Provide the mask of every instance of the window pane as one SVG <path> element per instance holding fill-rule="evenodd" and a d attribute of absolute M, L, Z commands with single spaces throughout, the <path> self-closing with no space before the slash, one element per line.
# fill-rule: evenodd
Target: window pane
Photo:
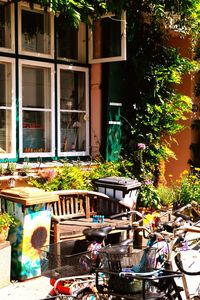
<path fill-rule="evenodd" d="M 11 12 L 10 8 L 11 9 L 10 5 L 0 3 L 0 47 L 11 48 Z"/>
<path fill-rule="evenodd" d="M 13 149 L 12 148 L 12 143 L 15 141 L 12 141 L 12 88 L 12 68 L 11 63 L 5 63 L 1 62 L 0 65 L 0 153 L 11 153 Z"/>
<path fill-rule="evenodd" d="M 50 69 L 37 67 L 25 66 L 24 66 L 22 70 L 22 91 L 23 107 L 46 108 L 50 108 L 51 106 L 51 96 L 50 98 L 51 92 L 50 77 L 51 75 L 50 73 Z"/>
<path fill-rule="evenodd" d="M 74 151 L 86 151 L 86 124 L 84 116 L 85 116 L 85 113 L 61 113 L 61 152 Z"/>
<path fill-rule="evenodd" d="M 50 152 L 51 150 L 51 113 L 49 112 L 33 111 L 28 111 L 24 110 L 23 113 L 23 152 Z"/>
<path fill-rule="evenodd" d="M 57 30 L 56 34 L 57 52 L 57 56 L 59 57 L 71 59 L 76 60 L 78 59 L 78 30 L 70 25 L 68 20 L 65 18 L 61 16 L 59 16 L 56 20 L 56 25 Z"/>
<path fill-rule="evenodd" d="M 50 54 L 50 16 L 48 13 L 38 12 L 34 12 L 26 10 L 22 10 L 22 50 L 24 50 L 32 52 L 38 52 L 46 54 Z"/>
<path fill-rule="evenodd" d="M 68 110 L 85 110 L 85 74 L 84 72 L 80 72 L 68 70 L 62 70 L 60 76 L 60 96 L 61 94 L 60 105 L 61 109 Z"/>
<path fill-rule="evenodd" d="M 93 41 L 93 55 L 94 59 L 101 58 L 111 57 L 116 56 L 120 56 L 121 54 L 121 22 L 117 20 L 117 16 L 115 21 L 114 19 L 115 17 L 110 18 L 106 17 L 102 18 L 102 19 L 94 21 L 94 29 L 93 36 L 95 36 L 95 38 Z"/>
<path fill-rule="evenodd" d="M 9 110 L 4 110 L 0 109 L 0 153 L 11 153 L 12 149 L 12 138 L 11 140 L 12 125 L 11 111 Z"/>

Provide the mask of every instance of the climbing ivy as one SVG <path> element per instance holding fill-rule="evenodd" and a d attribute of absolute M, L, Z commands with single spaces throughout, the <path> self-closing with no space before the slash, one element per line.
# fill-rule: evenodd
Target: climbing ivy
<path fill-rule="evenodd" d="M 169 38 L 172 31 L 176 31 L 182 37 L 189 35 L 191 40 L 191 46 L 196 52 L 196 57 L 200 57 L 199 36 L 200 12 L 200 4 L 199 0 L 37 0 L 46 10 L 49 6 L 54 14 L 60 13 L 67 17 L 73 25 L 78 26 L 81 20 L 88 24 L 89 17 L 94 19 L 99 17 L 109 11 L 119 13 L 124 8 L 127 12 L 127 46 L 128 58 L 125 67 L 126 72 L 125 76 L 126 90 L 124 109 L 122 116 L 124 121 L 123 132 L 124 140 L 123 154 L 129 158 L 134 157 L 134 150 L 137 144 L 142 142 L 146 144 L 146 150 L 144 154 L 144 159 L 148 168 L 153 169 L 162 158 L 166 159 L 174 153 L 170 150 L 169 139 L 166 143 L 166 135 L 171 137 L 184 127 L 180 121 L 184 121 L 186 114 L 191 110 L 191 101 L 188 97 L 177 92 L 176 86 L 181 83 L 183 74 L 187 74 L 191 72 L 195 72 L 198 68 L 197 64 L 190 60 L 181 56 L 176 49 L 169 47 Z M 35 1 L 31 0 L 29 5 L 33 6 Z"/>
<path fill-rule="evenodd" d="M 136 0 L 127 2 L 127 44 L 128 58 L 126 63 L 126 71 L 124 83 L 126 81 L 126 100 L 124 104 L 124 109 L 122 117 L 124 121 L 123 131 L 124 143 L 123 153 L 135 162 L 134 173 L 141 170 L 140 162 L 137 161 L 138 151 L 137 147 L 138 143 L 143 143 L 147 146 L 142 158 L 146 168 L 154 174 L 156 165 L 163 159 L 166 160 L 170 156 L 175 157 L 170 147 L 170 141 L 174 140 L 174 135 L 184 128 L 183 122 L 186 118 L 187 114 L 191 111 L 192 103 L 190 98 L 177 92 L 177 87 L 182 81 L 183 75 L 195 72 L 199 69 L 198 63 L 187 58 L 181 56 L 175 48 L 169 46 L 169 40 L 172 29 L 178 31 L 179 36 L 183 37 L 187 34 L 191 33 L 191 42 L 197 35 L 197 26 L 199 19 L 199 1 L 144 1 Z M 192 42 L 191 47 L 196 44 Z M 194 22 L 192 26 L 192 19 Z"/>

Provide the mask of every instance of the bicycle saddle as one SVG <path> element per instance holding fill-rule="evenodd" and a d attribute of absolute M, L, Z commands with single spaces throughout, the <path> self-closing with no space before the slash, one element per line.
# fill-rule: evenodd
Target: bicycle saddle
<path fill-rule="evenodd" d="M 105 226 L 107 227 L 95 228 L 87 228 L 83 230 L 83 234 L 84 234 L 86 238 L 91 240 L 91 239 L 95 241 L 98 238 L 106 238 L 108 234 L 108 233 L 112 231 L 112 227 L 110 226 Z"/>

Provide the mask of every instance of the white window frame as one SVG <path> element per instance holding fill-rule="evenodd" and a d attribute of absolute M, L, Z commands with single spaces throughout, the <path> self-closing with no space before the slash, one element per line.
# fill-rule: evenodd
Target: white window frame
<path fill-rule="evenodd" d="M 16 92 L 15 79 L 15 60 L 14 58 L 10 58 L 0 57 L 0 61 L 2 62 L 9 63 L 11 64 L 12 74 L 11 73 L 12 87 L 12 102 L 11 107 L 1 107 L 4 109 L 10 109 L 11 111 L 11 117 L 12 115 L 11 122 L 12 130 L 11 134 L 12 144 L 11 153 L 1 153 L 0 155 L 0 159 L 11 158 L 16 158 L 16 97 L 15 90 Z"/>
<path fill-rule="evenodd" d="M 45 14 L 43 9 L 38 5 L 35 5 L 34 3 L 34 9 L 31 9 L 29 5 L 28 4 L 20 3 L 19 2 L 18 15 L 18 32 L 19 42 L 18 40 L 19 48 L 19 53 L 25 55 L 37 57 L 48 58 L 54 58 L 54 17 L 48 10 L 47 13 L 49 14 L 50 20 L 50 54 L 47 54 L 38 52 L 34 52 L 30 51 L 22 50 L 22 10 L 25 10 L 33 12 L 37 12 Z"/>
<path fill-rule="evenodd" d="M 82 67 L 69 66 L 58 64 L 57 69 L 57 100 L 57 118 L 58 122 L 57 125 L 58 131 L 57 129 L 58 134 L 57 138 L 58 148 L 58 156 L 61 157 L 61 156 L 66 157 L 88 156 L 89 154 L 89 72 L 88 68 Z M 84 111 L 74 110 L 69 110 L 69 112 L 85 112 L 85 116 L 86 116 L 85 120 L 86 124 L 86 150 L 84 151 L 70 151 L 64 152 L 60 150 L 61 148 L 61 132 L 60 128 L 61 128 L 60 112 L 63 111 L 67 111 L 60 108 L 60 71 L 62 70 L 69 70 L 83 72 L 85 73 L 85 109 Z"/>
<path fill-rule="evenodd" d="M 10 48 L 4 47 L 0 47 L 0 51 L 3 52 L 10 53 L 14 53 L 15 49 L 15 35 L 14 37 L 15 31 L 15 24 L 14 19 L 15 21 L 14 12 L 14 4 L 12 3 L 10 3 L 10 10 L 11 16 L 10 14 L 11 21 L 10 19 L 11 23 L 11 46 Z M 4 2 L 8 4 L 7 0 L 1 0 L 0 2 L 3 3 L 4 3 Z"/>
<path fill-rule="evenodd" d="M 91 29 L 89 29 L 88 51 L 89 53 L 89 62 L 90 64 L 95 63 L 113 62 L 117 61 L 121 61 L 126 60 L 127 55 L 126 52 L 126 13 L 124 10 L 121 15 L 121 19 L 118 20 L 114 14 L 107 14 L 101 17 L 102 18 L 108 18 L 106 17 L 112 18 L 113 16 L 113 21 L 117 22 L 121 22 L 121 55 L 119 56 L 108 57 L 102 58 L 94 58 L 93 55 L 93 41 L 95 38 L 93 35 L 93 30 Z"/>
<path fill-rule="evenodd" d="M 50 63 L 42 62 L 38 62 L 30 60 L 19 60 L 19 113 L 19 117 L 20 115 L 19 122 L 19 157 L 22 158 L 27 157 L 32 158 L 40 156 L 41 157 L 51 157 L 55 156 L 55 103 L 55 95 L 54 90 L 55 86 L 54 81 L 54 65 Z M 51 107 L 42 109 L 38 108 L 34 109 L 35 110 L 40 111 L 51 112 L 51 151 L 47 152 L 33 152 L 31 153 L 27 152 L 23 152 L 23 122 L 22 118 L 23 114 L 22 99 L 22 67 L 24 66 L 31 66 L 48 68 L 50 69 L 51 77 L 51 89 L 50 93 L 51 97 Z M 33 108 L 28 109 L 28 108 L 23 109 L 32 111 L 33 109 Z"/>

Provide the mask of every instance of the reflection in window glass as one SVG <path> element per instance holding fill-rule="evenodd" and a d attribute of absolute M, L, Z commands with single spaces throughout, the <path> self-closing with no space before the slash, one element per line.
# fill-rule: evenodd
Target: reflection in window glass
<path fill-rule="evenodd" d="M 52 116 L 51 109 L 51 99 L 50 70 L 49 68 L 43 68 L 32 66 L 22 66 L 22 99 L 23 121 L 23 152 L 47 152 L 51 151 L 51 120 Z"/>
<path fill-rule="evenodd" d="M 56 33 L 57 51 L 57 56 L 60 57 L 76 60 L 78 59 L 78 29 L 72 27 L 67 19 L 61 16 L 59 16 L 56 20 L 56 27 L 57 29 Z"/>
<path fill-rule="evenodd" d="M 10 5 L 0 3 L 0 47 L 11 48 L 11 13 L 10 9 L 11 9 Z"/>
<path fill-rule="evenodd" d="M 102 19 L 94 21 L 94 31 L 93 36 L 95 36 L 95 38 L 93 41 L 93 57 L 94 59 L 110 57 L 119 56 L 121 55 L 121 22 L 119 21 L 114 20 L 115 17 L 110 18 L 106 17 L 102 18 Z"/>
<path fill-rule="evenodd" d="M 56 56 L 59 58 L 64 59 L 81 62 L 83 63 L 86 62 L 86 26 L 84 23 L 80 23 L 79 27 L 77 28 L 73 27 L 70 23 L 67 18 L 60 15 L 60 16 L 56 18 Z"/>
<path fill-rule="evenodd" d="M 85 122 L 86 124 L 84 117 L 85 117 L 85 113 L 61 113 L 61 152 L 74 151 L 86 151 L 85 145 L 86 135 Z"/>
<path fill-rule="evenodd" d="M 72 110 L 85 110 L 85 73 L 83 72 L 71 71 L 67 70 L 63 70 L 61 71 L 60 80 L 60 96 L 61 94 L 60 105 L 61 109 Z"/>
<path fill-rule="evenodd" d="M 46 54 L 50 54 L 51 51 L 50 47 L 50 15 L 47 13 L 39 12 L 35 12 L 26 10 L 22 10 L 22 50 L 33 52 L 37 52 Z"/>
<path fill-rule="evenodd" d="M 51 121 L 51 112 L 29 111 L 23 110 L 23 152 L 29 153 L 32 152 L 50 152 L 51 150 L 51 129 L 50 131 L 51 125 L 50 127 Z"/>
<path fill-rule="evenodd" d="M 11 108 L 12 102 L 12 90 L 11 67 L 11 63 L 0 63 L 0 116 L 0 153 L 11 153 L 13 149 L 12 148 L 12 142 L 13 144 L 12 137 L 12 106 Z"/>
<path fill-rule="evenodd" d="M 22 93 L 23 103 L 23 107 L 29 107 L 46 108 L 50 108 L 51 104 L 51 100 L 50 93 L 51 89 L 50 80 L 50 70 L 45 68 L 27 66 L 25 67 L 24 65 L 22 73 L 23 79 L 23 88 Z"/>
<path fill-rule="evenodd" d="M 86 151 L 86 122 L 85 117 L 86 113 L 85 109 L 86 105 L 85 101 L 85 73 L 83 72 L 65 70 L 61 70 L 60 77 L 60 129 L 61 135 L 60 142 L 61 140 L 60 150 L 61 152 L 78 151 Z"/>

